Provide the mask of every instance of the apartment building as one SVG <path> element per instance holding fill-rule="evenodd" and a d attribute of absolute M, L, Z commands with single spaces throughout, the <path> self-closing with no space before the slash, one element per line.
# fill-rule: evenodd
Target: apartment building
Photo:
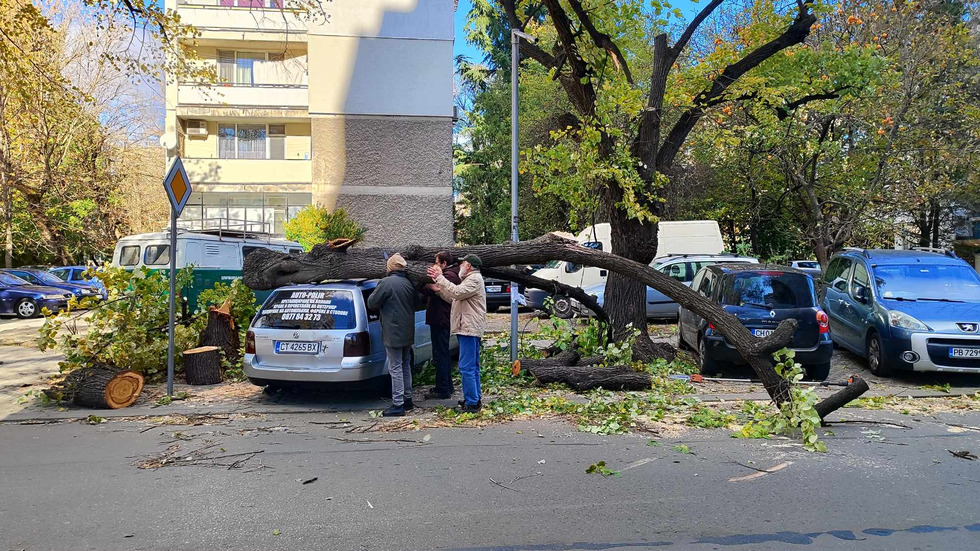
<path fill-rule="evenodd" d="M 282 235 L 284 222 L 309 203 L 346 208 L 368 231 L 368 244 L 398 245 L 413 243 L 436 245 L 452 243 L 452 171 L 451 142 L 453 107 L 453 0 L 318 0 L 323 14 L 295 10 L 289 0 L 166 0 L 166 5 L 201 33 L 192 46 L 203 63 L 211 64 L 219 76 L 218 84 L 169 79 L 166 94 L 166 127 L 192 181 L 194 193 L 181 215 L 180 224 L 187 227 L 207 226 L 210 219 L 246 220 L 251 229 Z"/>

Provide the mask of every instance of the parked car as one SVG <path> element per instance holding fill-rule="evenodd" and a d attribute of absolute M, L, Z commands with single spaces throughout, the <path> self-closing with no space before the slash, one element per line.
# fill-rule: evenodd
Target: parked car
<path fill-rule="evenodd" d="M 754 258 L 723 254 L 714 255 L 698 254 L 685 254 L 666 257 L 658 259 L 650 266 L 655 269 L 689 286 L 700 269 L 706 266 L 721 263 L 739 263 L 758 264 L 758 260 Z M 650 287 L 646 287 L 646 315 L 648 319 L 677 319 L 679 307 L 677 303 L 662 293 Z M 583 291 L 596 297 L 599 304 L 603 305 L 605 282 L 587 287 Z M 592 312 L 577 301 L 571 300 L 571 307 L 574 313 L 591 317 Z M 562 312 L 564 307 L 556 300 L 554 308 L 556 312 Z"/>
<path fill-rule="evenodd" d="M 809 274 L 814 277 L 817 278 L 822 275 L 822 270 L 818 261 L 812 260 L 794 260 L 790 262 L 789 266 L 796 269 Z"/>
<path fill-rule="evenodd" d="M 497 312 L 501 307 L 509 308 L 511 301 L 510 293 L 511 289 L 511 282 L 492 278 L 485 278 L 485 284 L 487 308 L 488 312 Z M 519 304 L 523 305 L 525 301 L 524 296 L 524 285 L 518 285 L 519 300 Z"/>
<path fill-rule="evenodd" d="M 377 286 L 377 280 L 347 280 L 319 284 L 286 286 L 273 291 L 254 317 L 246 334 L 246 351 L 243 364 L 245 373 L 253 384 L 260 386 L 278 386 L 289 382 L 320 383 L 366 381 L 387 376 L 386 352 L 381 339 L 380 319 L 376 312 L 369 312 L 366 306 L 367 299 Z M 425 324 L 425 299 L 420 295 L 415 314 L 416 325 L 413 367 L 431 359 L 431 336 L 429 326 Z M 457 349 L 456 337 L 450 340 L 450 349 Z"/>
<path fill-rule="evenodd" d="M 980 373 L 980 275 L 967 263 L 951 254 L 914 250 L 847 250 L 832 257 L 823 279 L 821 302 L 829 316 L 833 340 L 842 347 L 866 358 L 870 369 L 875 375 L 887 375 L 896 370 Z"/>
<path fill-rule="evenodd" d="M 765 337 L 772 333 L 781 320 L 797 319 L 798 327 L 789 346 L 795 353 L 795 361 L 803 365 L 807 379 L 824 380 L 829 375 L 833 346 L 829 332 L 828 315 L 819 307 L 814 283 L 810 275 L 793 269 L 768 268 L 748 265 L 719 264 L 706 267 L 699 272 L 691 285 L 698 293 L 722 306 L 724 310 L 735 316 L 757 337 Z M 679 318 L 679 344 L 696 349 L 702 374 L 715 374 L 733 365 L 746 363 L 736 349 L 704 319 L 689 310 L 681 308 Z"/>
<path fill-rule="evenodd" d="M 72 293 L 52 287 L 32 285 L 28 282 L 9 273 L 0 272 L 0 314 L 14 314 L 21 318 L 34 318 L 41 314 L 42 308 L 47 308 L 51 311 L 56 312 L 66 308 L 68 300 L 72 297 Z"/>
<path fill-rule="evenodd" d="M 49 272 L 37 269 L 18 268 L 12 269 L 4 270 L 5 273 L 9 273 L 26 281 L 31 284 L 56 288 L 71 292 L 76 297 L 80 299 L 88 297 L 103 297 L 103 291 L 94 285 L 82 282 L 66 282 Z"/>
<path fill-rule="evenodd" d="M 101 280 L 97 277 L 86 278 L 84 275 L 89 268 L 85 266 L 66 266 L 62 267 L 48 268 L 49 272 L 63 281 L 70 283 L 85 283 L 93 285 L 105 294 L 105 288 Z"/>

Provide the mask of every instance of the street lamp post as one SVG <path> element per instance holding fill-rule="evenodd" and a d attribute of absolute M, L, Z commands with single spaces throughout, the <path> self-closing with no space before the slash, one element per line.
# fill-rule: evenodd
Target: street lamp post
<path fill-rule="evenodd" d="M 512 98 L 511 115 L 512 119 L 511 170 L 511 238 L 514 243 L 519 242 L 518 229 L 518 92 L 519 46 L 521 37 L 532 43 L 538 42 L 536 38 L 513 28 L 511 32 L 512 55 L 511 76 Z M 510 349 L 512 362 L 517 360 L 518 352 L 518 284 L 510 281 L 510 304 L 511 324 Z"/>

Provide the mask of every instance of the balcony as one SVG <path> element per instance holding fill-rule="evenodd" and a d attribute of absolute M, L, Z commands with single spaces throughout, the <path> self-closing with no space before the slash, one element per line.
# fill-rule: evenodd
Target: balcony
<path fill-rule="evenodd" d="M 178 86 L 178 106 L 235 107 L 250 108 L 307 109 L 309 101 L 308 87 L 304 85 L 286 85 L 282 84 L 230 85 L 217 84 L 213 85 L 183 83 Z"/>
<path fill-rule="evenodd" d="M 281 0 L 178 0 L 178 11 L 182 23 L 190 24 L 202 32 L 202 38 L 221 38 L 226 34 L 228 39 L 242 39 L 241 32 L 258 33 L 248 38 L 252 40 L 285 40 L 294 41 L 305 41 L 308 24 L 302 11 L 294 11 L 289 9 L 290 2 L 287 1 L 283 9 Z"/>
<path fill-rule="evenodd" d="M 312 160 L 232 159 L 182 158 L 183 165 L 192 184 L 205 184 L 209 185 L 224 184 L 244 185 L 253 184 L 312 184 Z"/>

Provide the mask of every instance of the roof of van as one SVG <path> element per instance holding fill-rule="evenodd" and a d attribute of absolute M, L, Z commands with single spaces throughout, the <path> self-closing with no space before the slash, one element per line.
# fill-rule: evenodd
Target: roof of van
<path fill-rule="evenodd" d="M 177 236 L 178 240 L 194 239 L 204 241 L 231 242 L 239 242 L 261 244 L 266 244 L 301 247 L 299 243 L 280 238 L 269 238 L 221 236 L 208 233 L 204 233 L 178 230 Z M 150 241 L 165 242 L 169 240 L 170 236 L 169 232 L 153 232 L 149 233 L 136 234 L 123 237 L 118 241 L 123 242 L 134 241 L 145 242 Z"/>
<path fill-rule="evenodd" d="M 886 249 L 852 249 L 843 251 L 842 256 L 852 256 L 863 257 L 878 265 L 888 265 L 907 264 L 921 262 L 943 265 L 956 265 L 967 264 L 963 260 L 957 257 L 933 251 Z"/>

